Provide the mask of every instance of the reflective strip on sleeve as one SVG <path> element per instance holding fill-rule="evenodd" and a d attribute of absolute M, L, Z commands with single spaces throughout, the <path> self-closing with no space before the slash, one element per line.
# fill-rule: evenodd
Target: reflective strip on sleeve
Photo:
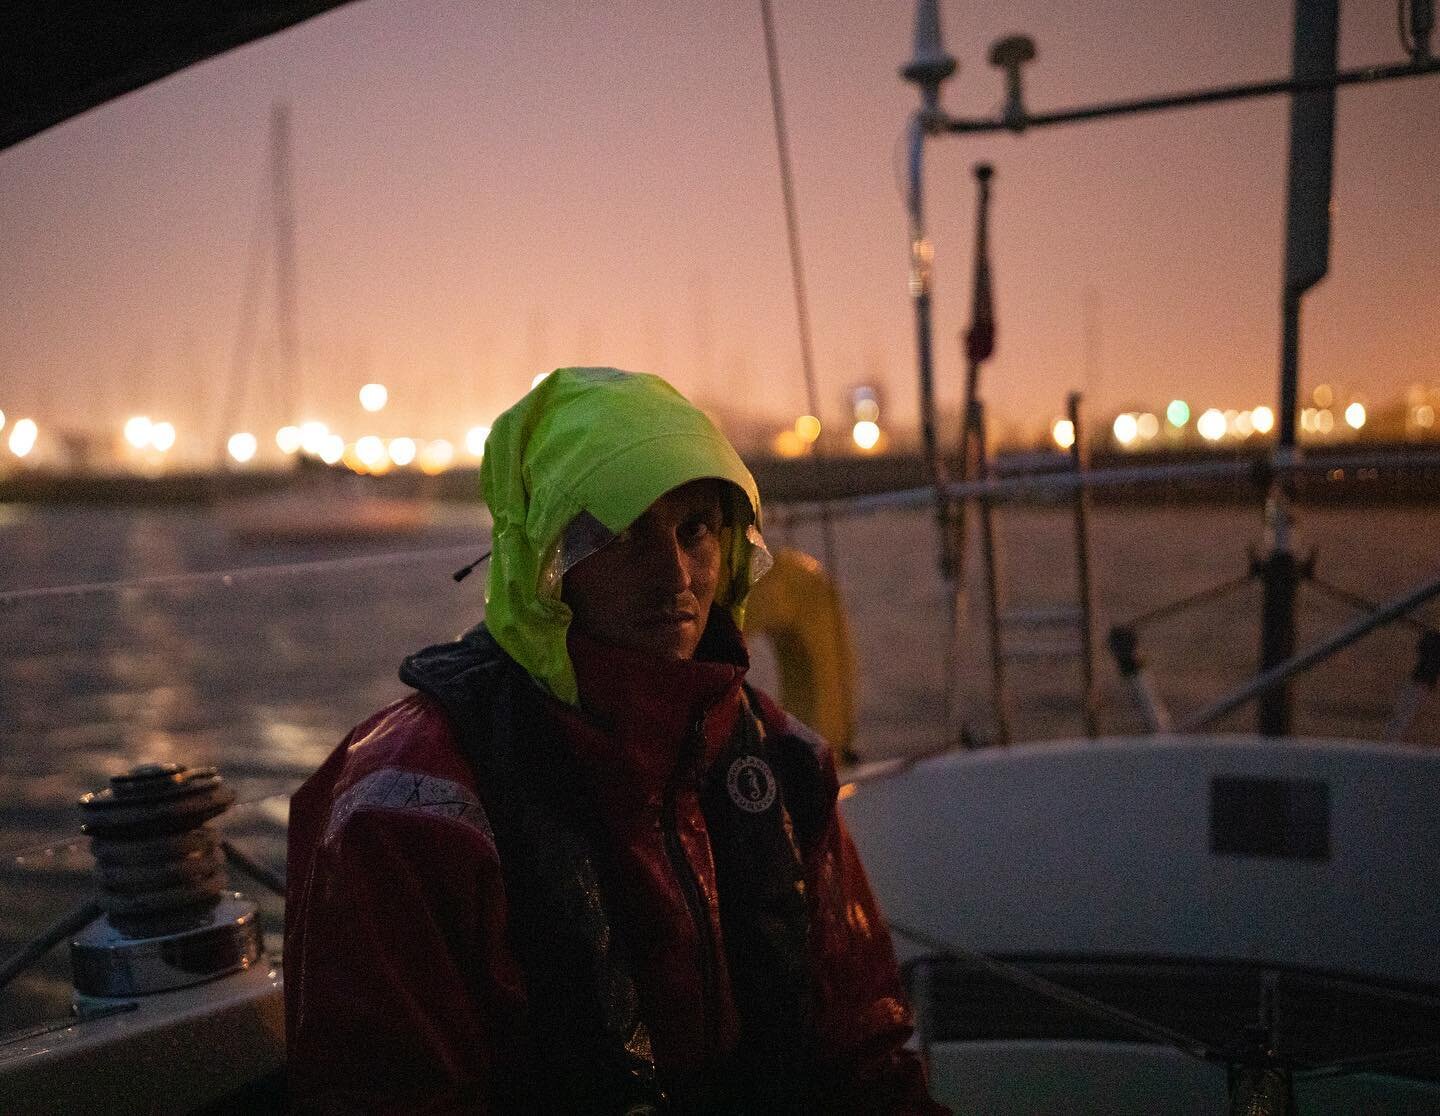
<path fill-rule="evenodd" d="M 415 811 L 451 819 L 475 829 L 493 842 L 493 832 L 483 809 L 473 792 L 453 781 L 440 777 L 393 768 L 384 768 L 368 775 L 342 793 L 333 803 L 325 835 L 326 842 L 331 841 L 359 808 L 371 808 L 402 811 Z"/>

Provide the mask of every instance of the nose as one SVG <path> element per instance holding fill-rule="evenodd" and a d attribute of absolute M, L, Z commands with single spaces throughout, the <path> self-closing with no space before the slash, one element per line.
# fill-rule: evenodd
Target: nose
<path fill-rule="evenodd" d="M 651 555 L 652 582 L 659 593 L 669 598 L 677 597 L 690 591 L 692 584 L 692 558 L 675 533 L 666 533 L 655 539 Z"/>

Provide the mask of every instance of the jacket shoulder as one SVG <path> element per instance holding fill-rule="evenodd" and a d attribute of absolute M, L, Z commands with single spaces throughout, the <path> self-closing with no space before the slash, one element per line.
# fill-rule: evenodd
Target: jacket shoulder
<path fill-rule="evenodd" d="M 387 706 L 355 727 L 330 759 L 296 796 L 296 803 L 312 815 L 322 843 L 334 838 L 360 811 L 377 810 L 399 816 L 431 818 L 469 828 L 493 840 L 491 828 L 477 792 L 474 776 L 459 750 L 453 725 L 436 699 L 424 694 L 413 694 Z"/>

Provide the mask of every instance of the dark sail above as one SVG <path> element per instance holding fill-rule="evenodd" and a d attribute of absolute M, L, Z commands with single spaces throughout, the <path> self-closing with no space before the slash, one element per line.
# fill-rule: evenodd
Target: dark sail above
<path fill-rule="evenodd" d="M 0 5 L 0 146 L 7 148 L 79 113 L 220 53 L 281 30 L 348 2 L 341 0 L 132 0 L 123 3 L 100 3 L 93 0 L 11 0 Z"/>

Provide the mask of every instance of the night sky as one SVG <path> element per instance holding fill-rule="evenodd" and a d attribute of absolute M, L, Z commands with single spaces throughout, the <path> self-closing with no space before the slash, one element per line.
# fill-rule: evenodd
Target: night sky
<path fill-rule="evenodd" d="M 661 372 L 703 404 L 779 427 L 805 408 L 758 3 L 491 3 L 364 0 L 131 94 L 0 153 L 0 408 L 10 417 L 113 434 L 136 411 L 175 422 L 183 451 L 201 456 L 221 445 L 219 397 L 234 360 L 251 245 L 268 227 L 269 119 L 276 101 L 292 114 L 302 371 L 296 419 L 319 417 L 341 431 L 459 438 L 515 400 L 537 372 L 562 364 L 601 363 Z M 929 212 L 936 251 L 941 405 L 953 407 L 961 394 L 958 335 L 968 312 L 976 160 L 995 163 L 993 248 L 1000 340 L 984 391 L 1009 425 L 1047 426 L 1071 388 L 1085 389 L 1099 411 L 1163 406 L 1177 395 L 1199 407 L 1274 404 L 1288 104 L 1272 100 L 930 146 Z M 847 385 L 873 380 L 886 392 L 884 421 L 913 427 L 916 397 L 901 175 L 904 125 L 917 100 L 895 71 L 909 57 L 913 12 L 908 0 L 774 0 L 825 420 L 840 422 Z M 1301 391 L 1324 382 L 1375 407 L 1440 374 L 1440 77 L 1339 92 L 1331 277 L 1306 302 Z M 988 115 L 1002 100 L 1000 76 L 983 61 L 993 39 L 1020 30 L 1037 38 L 1040 56 L 1027 73 L 1031 110 L 1285 75 L 1289 70 L 1291 4 L 1274 0 L 1178 4 L 1040 0 L 943 5 L 946 44 L 962 65 L 945 96 L 953 114 Z M 1390 0 L 1342 3 L 1341 67 L 1403 60 Z M 260 431 L 278 426 L 275 334 L 267 281 L 240 426 Z M 355 389 L 371 379 L 390 385 L 392 403 L 379 420 L 362 419 Z"/>

